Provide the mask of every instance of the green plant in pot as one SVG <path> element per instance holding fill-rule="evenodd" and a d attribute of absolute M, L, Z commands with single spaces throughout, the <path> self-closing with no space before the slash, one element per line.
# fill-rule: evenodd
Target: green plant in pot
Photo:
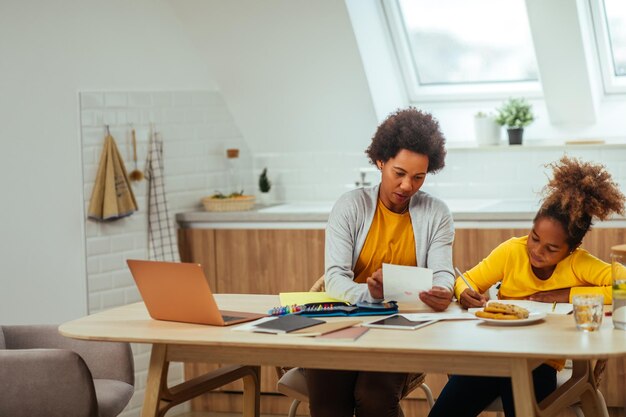
<path fill-rule="evenodd" d="M 518 145 L 522 143 L 523 131 L 524 127 L 527 126 L 534 121 L 534 115 L 532 111 L 532 105 L 527 102 L 524 98 L 509 98 L 501 107 L 497 109 L 498 113 L 496 120 L 497 123 L 503 126 L 506 126 L 509 138 L 509 144 L 514 145 Z"/>
<path fill-rule="evenodd" d="M 267 175 L 267 168 L 264 168 L 262 172 L 259 177 L 259 189 L 261 193 L 260 197 L 262 204 L 270 204 L 269 192 L 271 188 L 271 182 Z"/>

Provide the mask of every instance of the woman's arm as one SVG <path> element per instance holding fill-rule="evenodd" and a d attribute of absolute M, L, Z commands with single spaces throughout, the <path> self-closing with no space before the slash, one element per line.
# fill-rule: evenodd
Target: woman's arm
<path fill-rule="evenodd" d="M 357 237 L 356 209 L 352 200 L 340 199 L 331 212 L 329 218 L 326 229 L 325 246 L 325 279 L 326 291 L 331 297 L 348 301 L 353 304 L 359 301 L 376 302 L 381 302 L 382 299 L 373 298 L 369 293 L 367 284 L 361 284 L 353 282 L 352 260 Z"/>
<path fill-rule="evenodd" d="M 434 235 L 429 239 L 429 243 L 426 267 L 433 270 L 433 286 L 441 287 L 450 290 L 451 294 L 454 287 L 454 276 L 452 260 L 452 248 L 454 237 L 454 227 L 452 218 L 446 206 L 446 212 L 434 227 Z"/>
<path fill-rule="evenodd" d="M 446 309 L 450 303 L 452 299 L 454 284 L 454 275 L 452 271 L 452 246 L 454 238 L 454 227 L 452 218 L 449 210 L 445 206 L 445 214 L 442 215 L 435 229 L 435 233 L 430 242 L 428 249 L 427 262 L 426 267 L 433 270 L 433 288 L 428 291 L 424 291 L 419 294 L 420 300 L 432 308 L 436 311 L 442 311 Z"/>

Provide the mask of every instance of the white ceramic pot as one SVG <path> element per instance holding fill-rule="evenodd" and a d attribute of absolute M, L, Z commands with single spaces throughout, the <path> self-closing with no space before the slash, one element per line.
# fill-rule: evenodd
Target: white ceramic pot
<path fill-rule="evenodd" d="M 491 116 L 484 117 L 475 117 L 474 120 L 475 136 L 476 140 L 479 145 L 498 145 L 500 142 L 501 126 L 496 123 L 495 117 Z"/>
<path fill-rule="evenodd" d="M 273 202 L 271 191 L 269 192 L 259 192 L 257 196 L 257 200 L 260 205 L 262 205 L 267 206 L 272 204 Z"/>

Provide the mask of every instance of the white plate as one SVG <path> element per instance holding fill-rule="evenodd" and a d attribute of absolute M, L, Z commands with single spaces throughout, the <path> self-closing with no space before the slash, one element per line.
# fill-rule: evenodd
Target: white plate
<path fill-rule="evenodd" d="M 508 326 L 523 325 L 532 323 L 543 319 L 547 316 L 547 312 L 530 312 L 529 317 L 524 319 L 510 320 L 501 320 L 485 318 L 477 317 L 477 318 L 485 323 L 485 324 L 501 326 Z"/>

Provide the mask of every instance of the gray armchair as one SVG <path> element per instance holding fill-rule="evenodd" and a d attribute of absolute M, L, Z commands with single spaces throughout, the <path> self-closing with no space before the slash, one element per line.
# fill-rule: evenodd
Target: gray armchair
<path fill-rule="evenodd" d="M 129 343 L 100 342 L 69 339 L 59 334 L 56 325 L 25 325 L 23 326 L 0 326 L 0 416 L 23 417 L 115 417 L 122 411 L 134 393 L 134 368 L 132 352 Z"/>

